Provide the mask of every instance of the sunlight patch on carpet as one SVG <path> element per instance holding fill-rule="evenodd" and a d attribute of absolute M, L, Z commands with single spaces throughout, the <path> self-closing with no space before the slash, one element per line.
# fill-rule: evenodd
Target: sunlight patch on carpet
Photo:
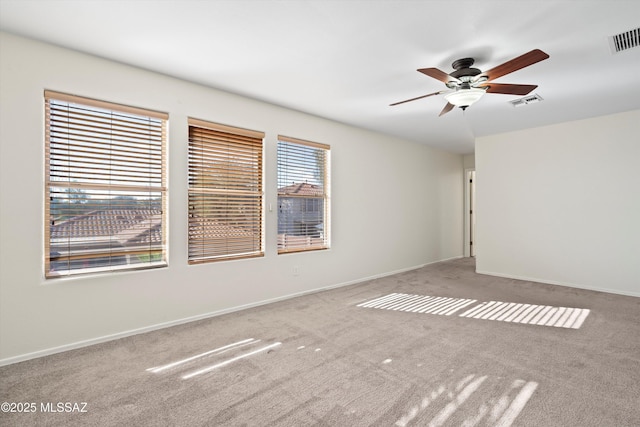
<path fill-rule="evenodd" d="M 146 371 L 156 374 L 176 371 L 182 372 L 181 379 L 189 379 L 204 374 L 233 363 L 239 360 L 247 358 L 263 352 L 269 352 L 276 347 L 281 346 L 281 342 L 272 343 L 259 348 L 256 348 L 261 341 L 260 339 L 248 338 L 201 353 L 163 365 L 146 369 Z M 250 351 L 244 353 L 240 353 L 241 349 L 250 345 Z M 223 360 L 220 356 L 231 351 L 231 356 Z M 184 374 L 186 370 L 191 370 L 191 372 Z M 215 362 L 211 365 L 211 358 Z M 305 347 L 301 346 L 298 350 Z"/>
<path fill-rule="evenodd" d="M 450 316 L 469 306 L 474 305 L 457 316 L 469 318 L 535 325 L 579 329 L 590 313 L 589 309 L 517 303 L 494 301 L 483 302 L 473 305 L 478 300 L 460 298 L 440 297 L 399 293 L 392 293 L 358 304 L 357 307 L 382 309 L 396 311 L 433 314 Z"/>
<path fill-rule="evenodd" d="M 271 344 L 241 355 L 228 359 L 216 364 L 190 373 L 182 376 L 181 378 L 185 380 L 202 374 L 207 373 L 219 368 L 230 364 L 237 361 L 254 355 L 271 349 L 281 345 L 281 342 L 278 342 Z"/>
<path fill-rule="evenodd" d="M 477 301 L 470 299 L 439 297 L 417 295 L 397 293 L 393 293 L 388 295 L 356 305 L 359 307 L 375 308 L 400 311 L 444 315 L 448 316 L 465 307 Z"/>
<path fill-rule="evenodd" d="M 575 308 L 513 303 L 494 301 L 480 303 L 481 304 L 461 314 L 460 317 L 468 317 L 477 319 L 492 320 L 517 323 L 579 329 L 591 311 L 587 309 Z"/>
<path fill-rule="evenodd" d="M 412 404 L 406 410 L 405 414 L 396 421 L 395 426 L 404 427 L 408 425 L 422 425 L 432 427 L 444 426 L 454 414 L 459 413 L 469 414 L 460 426 L 471 427 L 481 424 L 502 427 L 510 427 L 529 401 L 538 386 L 537 382 L 518 379 L 510 382 L 501 377 L 496 377 L 469 375 L 454 383 L 441 384 L 428 393 L 418 402 Z"/>
<path fill-rule="evenodd" d="M 256 340 L 252 338 L 247 339 L 230 344 L 205 352 L 161 366 L 145 369 L 150 372 L 157 373 L 164 371 L 168 369 L 175 368 L 179 366 L 187 363 L 192 362 L 203 357 L 212 355 L 217 354 L 221 354 L 227 351 L 232 349 L 241 347 L 259 342 L 261 340 Z"/>

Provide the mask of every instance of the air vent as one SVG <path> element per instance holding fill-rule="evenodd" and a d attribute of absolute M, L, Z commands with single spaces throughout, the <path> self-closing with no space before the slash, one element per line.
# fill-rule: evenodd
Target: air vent
<path fill-rule="evenodd" d="M 626 50 L 640 46 L 640 27 L 632 30 L 622 33 L 615 35 L 609 37 L 609 43 L 612 54 L 619 53 Z"/>
<path fill-rule="evenodd" d="M 525 105 L 542 101 L 543 99 L 541 96 L 537 94 L 532 94 L 534 95 L 528 95 L 525 97 L 514 100 L 508 101 L 515 107 L 521 106 Z"/>

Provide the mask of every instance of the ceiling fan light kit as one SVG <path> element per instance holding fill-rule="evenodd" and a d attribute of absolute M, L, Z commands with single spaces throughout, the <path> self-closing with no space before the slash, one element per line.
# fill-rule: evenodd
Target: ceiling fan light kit
<path fill-rule="evenodd" d="M 436 68 L 425 68 L 416 70 L 443 83 L 450 91 L 440 91 L 398 102 L 391 104 L 393 106 L 435 95 L 445 94 L 445 99 L 447 103 L 441 112 L 440 116 L 445 114 L 457 106 L 464 110 L 476 102 L 486 93 L 517 95 L 523 96 L 528 94 L 535 89 L 537 85 L 510 84 L 500 83 L 492 83 L 493 80 L 546 59 L 550 56 L 537 48 L 531 51 L 484 72 L 471 66 L 475 63 L 474 58 L 465 58 L 454 61 L 451 66 L 456 70 L 448 74 Z"/>
<path fill-rule="evenodd" d="M 479 88 L 472 88 L 466 89 L 458 89 L 444 96 L 445 100 L 457 107 L 465 109 L 473 104 L 479 100 L 485 93 L 487 89 Z"/>

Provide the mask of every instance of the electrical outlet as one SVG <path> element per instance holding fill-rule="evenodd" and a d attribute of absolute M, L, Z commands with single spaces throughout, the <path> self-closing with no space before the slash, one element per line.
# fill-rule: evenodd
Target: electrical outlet
<path fill-rule="evenodd" d="M 293 276 L 298 276 L 300 273 L 300 267 L 296 265 L 297 266 L 293 266 L 292 271 Z"/>

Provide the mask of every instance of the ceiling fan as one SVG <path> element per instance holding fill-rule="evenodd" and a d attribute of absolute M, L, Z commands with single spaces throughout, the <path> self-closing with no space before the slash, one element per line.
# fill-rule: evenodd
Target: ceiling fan
<path fill-rule="evenodd" d="M 550 56 L 537 48 L 531 51 L 484 72 L 471 66 L 475 63 L 474 58 L 463 58 L 455 61 L 451 64 L 455 71 L 449 74 L 436 68 L 422 68 L 417 71 L 445 83 L 448 89 L 390 104 L 392 106 L 436 95 L 444 94 L 447 103 L 438 116 L 442 116 L 457 106 L 464 110 L 477 101 L 486 93 L 517 95 L 526 95 L 535 89 L 537 85 L 491 83 L 493 80 L 546 59 Z"/>

